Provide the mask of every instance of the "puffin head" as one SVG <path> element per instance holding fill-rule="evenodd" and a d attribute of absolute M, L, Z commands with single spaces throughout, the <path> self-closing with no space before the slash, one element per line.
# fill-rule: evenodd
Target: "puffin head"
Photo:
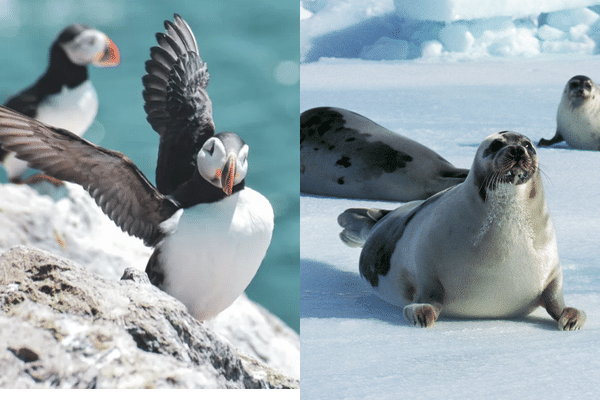
<path fill-rule="evenodd" d="M 224 193 L 228 196 L 233 193 L 233 187 L 239 184 L 245 179 L 248 168 L 248 157 L 249 147 L 237 134 L 230 132 L 222 132 L 213 136 L 206 141 L 198 153 L 197 158 L 197 167 L 200 174 L 204 179 L 216 187 L 222 189 Z"/>
<path fill-rule="evenodd" d="M 104 33 L 81 24 L 77 24 L 69 26 L 63 30 L 56 40 L 55 44 L 61 47 L 71 62 L 77 65 L 84 66 L 91 64 L 98 67 L 113 67 L 118 65 L 120 61 L 120 56 L 119 51 L 115 43 Z"/>

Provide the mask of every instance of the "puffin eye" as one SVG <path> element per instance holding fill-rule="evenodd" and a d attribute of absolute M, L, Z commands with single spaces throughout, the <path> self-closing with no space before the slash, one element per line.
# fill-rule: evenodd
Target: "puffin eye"
<path fill-rule="evenodd" d="M 209 144 L 207 148 L 206 147 L 206 152 L 211 156 L 213 155 L 215 147 L 215 142 L 213 139 Z"/>

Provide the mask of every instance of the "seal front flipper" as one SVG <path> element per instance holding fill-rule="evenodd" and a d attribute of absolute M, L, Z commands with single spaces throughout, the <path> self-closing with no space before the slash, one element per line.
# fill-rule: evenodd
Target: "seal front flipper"
<path fill-rule="evenodd" d="M 415 326 L 425 328 L 432 327 L 434 323 L 438 318 L 441 312 L 444 299 L 444 289 L 439 279 L 435 279 L 420 288 L 412 287 L 408 290 L 416 293 L 412 303 L 404 307 L 403 312 L 405 318 Z"/>
<path fill-rule="evenodd" d="M 581 310 L 571 307 L 565 307 L 562 290 L 561 279 L 560 277 L 552 280 L 544 290 L 541 297 L 541 305 L 545 308 L 552 318 L 558 322 L 558 326 L 561 331 L 564 330 L 569 331 L 581 329 L 586 320 L 586 314 Z"/>
<path fill-rule="evenodd" d="M 559 131 L 556 131 L 556 133 L 554 137 L 548 140 L 543 138 L 538 142 L 538 146 L 546 146 L 544 147 L 550 146 L 556 143 L 558 143 L 564 141 L 564 139 Z"/>

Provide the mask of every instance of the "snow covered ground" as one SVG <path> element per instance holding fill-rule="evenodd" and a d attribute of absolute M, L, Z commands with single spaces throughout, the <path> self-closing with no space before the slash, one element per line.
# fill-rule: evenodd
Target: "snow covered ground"
<path fill-rule="evenodd" d="M 399 310 L 376 297 L 357 274 L 360 249 L 347 248 L 338 238 L 337 215 L 349 207 L 363 206 L 394 207 L 395 204 L 301 196 L 301 349 L 302 399 L 321 399 L 326 392 L 329 399 L 378 399 L 415 398 L 440 399 L 488 398 L 501 399 L 524 398 L 558 399 L 595 397 L 600 389 L 600 235 L 600 176 L 600 152 L 576 151 L 563 144 L 538 150 L 546 197 L 555 224 L 564 276 L 564 291 L 567 304 L 585 310 L 588 320 L 580 332 L 559 332 L 556 323 L 541 308 L 526 318 L 515 320 L 453 320 L 441 318 L 432 329 L 418 329 L 407 324 Z M 556 111 L 564 85 L 570 77 L 581 73 L 600 81 L 600 56 L 571 56 L 562 59 L 524 60 L 499 59 L 470 62 L 377 62 L 358 60 L 325 59 L 301 66 L 301 110 L 328 105 L 350 109 L 433 149 L 458 167 L 469 168 L 479 143 L 488 135 L 500 130 L 513 130 L 529 136 L 533 141 L 554 136 Z"/>

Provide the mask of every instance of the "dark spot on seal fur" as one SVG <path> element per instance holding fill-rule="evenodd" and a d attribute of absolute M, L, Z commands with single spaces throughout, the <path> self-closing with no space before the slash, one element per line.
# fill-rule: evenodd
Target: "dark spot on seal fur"
<path fill-rule="evenodd" d="M 374 167 L 382 169 L 384 172 L 391 173 L 398 169 L 405 168 L 408 162 L 410 162 L 414 159 L 409 154 L 396 150 L 381 142 L 375 142 L 369 144 L 365 149 L 363 153 L 359 154 L 359 157 L 368 164 Z"/>
<path fill-rule="evenodd" d="M 337 183 L 341 185 L 343 185 L 345 183 L 344 178 L 345 177 L 340 177 L 339 179 L 338 177 Z"/>
<path fill-rule="evenodd" d="M 496 153 L 501 149 L 503 148 L 505 144 L 502 140 L 498 139 L 497 139 L 493 141 L 492 142 L 484 152 L 483 154 L 483 158 L 486 158 L 491 155 Z"/>
<path fill-rule="evenodd" d="M 300 143 L 309 138 L 317 136 L 321 137 L 326 133 L 331 131 L 336 132 L 344 128 L 345 121 L 342 114 L 331 110 L 329 107 L 320 107 L 304 111 L 300 117 L 300 123 L 301 127 L 300 132 Z"/>
<path fill-rule="evenodd" d="M 347 168 L 351 166 L 352 165 L 350 162 L 350 158 L 346 156 L 342 156 L 342 158 L 337 161 L 335 165 L 339 165 L 345 168 Z"/>
<path fill-rule="evenodd" d="M 536 185 L 534 180 L 532 183 L 532 187 L 530 193 L 529 192 L 529 197 L 530 199 L 534 199 L 536 197 L 537 193 Z"/>
<path fill-rule="evenodd" d="M 399 169 L 405 168 L 409 162 L 413 162 L 413 157 L 405 152 L 395 149 L 380 141 L 368 141 L 372 134 L 358 131 L 347 127 L 344 115 L 330 107 L 319 107 L 302 112 L 300 119 L 301 125 L 300 130 L 301 142 L 311 142 L 316 152 L 318 148 L 352 155 L 352 165 L 361 171 L 366 179 L 380 176 L 383 172 L 392 173 Z M 356 164 L 362 163 L 364 167 Z M 320 147 L 314 147 L 315 143 Z"/>
<path fill-rule="evenodd" d="M 391 225 L 386 225 L 384 229 L 376 229 L 379 223 L 385 223 L 384 217 L 388 216 L 391 212 L 382 213 L 382 217 L 377 223 L 373 229 L 368 241 L 366 242 L 360 257 L 359 266 L 360 274 L 370 283 L 372 287 L 377 287 L 379 282 L 379 276 L 386 276 L 390 269 L 391 258 L 398 242 L 401 238 L 407 225 L 419 211 L 432 204 L 449 190 L 445 190 L 430 197 L 412 210 L 406 215 L 403 216 L 404 220 Z"/>

